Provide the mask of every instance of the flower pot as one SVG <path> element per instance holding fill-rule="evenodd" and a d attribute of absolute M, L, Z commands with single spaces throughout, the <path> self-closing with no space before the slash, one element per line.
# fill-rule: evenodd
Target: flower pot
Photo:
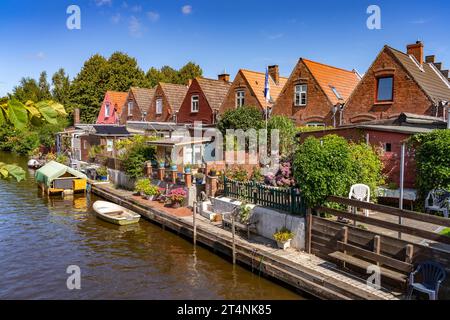
<path fill-rule="evenodd" d="M 289 248 L 290 248 L 291 243 L 291 239 L 288 240 L 284 242 L 281 242 L 277 241 L 277 244 L 279 248 L 285 250 Z"/>
<path fill-rule="evenodd" d="M 146 200 L 153 201 L 155 196 L 153 195 L 146 195 Z"/>
<path fill-rule="evenodd" d="M 182 205 L 178 202 L 173 202 L 172 204 L 172 208 L 180 208 L 181 206 Z"/>
<path fill-rule="evenodd" d="M 107 179 L 108 181 L 107 176 L 97 176 L 97 179 L 101 181 L 107 181 Z"/>
<path fill-rule="evenodd" d="M 212 177 L 216 177 L 217 175 L 217 171 L 215 170 L 211 170 L 210 173 L 211 178 Z"/>
<path fill-rule="evenodd" d="M 164 168 L 165 167 L 165 163 L 164 162 L 160 162 L 162 163 L 159 163 L 159 168 Z"/>
<path fill-rule="evenodd" d="M 188 174 L 189 173 L 191 173 L 191 168 L 186 168 L 185 167 L 184 172 Z"/>
<path fill-rule="evenodd" d="M 172 171 L 177 171 L 178 169 L 177 165 L 172 165 L 171 168 Z"/>

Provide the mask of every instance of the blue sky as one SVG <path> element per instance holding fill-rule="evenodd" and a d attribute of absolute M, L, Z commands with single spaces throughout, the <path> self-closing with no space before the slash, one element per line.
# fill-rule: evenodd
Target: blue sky
<path fill-rule="evenodd" d="M 446 0 L 413 1 L 393 0 L 318 0 L 314 1 L 216 0 L 82 0 L 34 1 L 2 0 L 0 4 L 0 38 L 2 42 L 0 53 L 0 95 L 10 92 L 23 75 L 37 78 L 41 70 L 46 70 L 50 76 L 61 66 L 74 78 L 86 59 L 97 52 L 108 57 L 113 51 L 123 51 L 136 58 L 144 71 L 153 66 L 158 67 L 169 65 L 178 68 L 191 60 L 201 65 L 205 76 L 214 78 L 225 69 L 233 78 L 239 68 L 264 71 L 266 65 L 279 64 L 281 75 L 288 76 L 300 56 L 344 68 L 365 72 L 385 43 L 404 51 L 406 45 L 420 39 L 425 42 L 425 54 L 434 54 L 450 69 L 450 40 L 448 18 L 450 3 Z M 382 30 L 370 30 L 366 27 L 367 9 L 373 3 L 381 8 Z M 73 3 L 81 8 L 81 30 L 70 30 L 66 29 L 67 7 Z"/>

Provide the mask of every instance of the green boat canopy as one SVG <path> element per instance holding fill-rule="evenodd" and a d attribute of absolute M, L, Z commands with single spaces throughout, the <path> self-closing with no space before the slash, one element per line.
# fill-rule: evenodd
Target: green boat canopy
<path fill-rule="evenodd" d="M 35 176 L 36 181 L 40 183 L 44 183 L 48 187 L 50 187 L 52 182 L 56 179 L 68 173 L 78 178 L 83 179 L 87 179 L 86 175 L 78 171 L 67 166 L 54 161 L 51 161 L 36 171 Z"/>

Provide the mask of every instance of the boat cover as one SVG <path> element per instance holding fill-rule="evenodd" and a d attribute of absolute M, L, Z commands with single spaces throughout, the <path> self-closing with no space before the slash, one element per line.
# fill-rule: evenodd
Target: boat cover
<path fill-rule="evenodd" d="M 67 166 L 54 161 L 51 161 L 36 171 L 35 176 L 36 181 L 44 184 L 50 188 L 52 181 L 62 176 L 67 173 L 68 173 L 78 178 L 83 179 L 87 179 L 86 175 L 78 171 Z"/>

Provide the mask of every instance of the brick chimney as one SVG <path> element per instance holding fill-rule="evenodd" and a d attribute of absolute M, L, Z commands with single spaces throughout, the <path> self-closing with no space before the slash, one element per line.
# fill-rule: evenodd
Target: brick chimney
<path fill-rule="evenodd" d="M 279 84 L 279 66 L 277 65 L 271 65 L 273 66 L 269 66 L 268 69 L 269 74 L 272 78 L 276 84 Z"/>
<path fill-rule="evenodd" d="M 419 63 L 422 64 L 424 63 L 424 46 L 422 42 L 420 41 L 418 41 L 414 44 L 408 45 L 407 48 L 407 54 L 410 55 L 414 56 Z"/>
<path fill-rule="evenodd" d="M 74 125 L 76 125 L 80 123 L 80 112 L 79 108 L 75 108 L 73 112 L 73 119 Z"/>
<path fill-rule="evenodd" d="M 427 64 L 428 63 L 435 63 L 435 55 L 429 55 L 431 56 L 426 56 L 425 60 Z"/>
<path fill-rule="evenodd" d="M 225 73 L 223 74 L 218 75 L 218 80 L 224 81 L 225 82 L 229 82 L 230 80 L 230 75 Z"/>

